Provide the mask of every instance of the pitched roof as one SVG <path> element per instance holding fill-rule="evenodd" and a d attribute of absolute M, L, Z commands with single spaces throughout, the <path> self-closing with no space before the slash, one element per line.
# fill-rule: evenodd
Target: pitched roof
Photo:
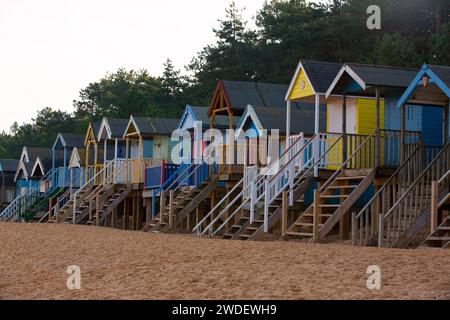
<path fill-rule="evenodd" d="M 394 89 L 394 90 L 407 88 L 418 72 L 418 69 L 396 68 L 398 67 L 370 65 L 349 63 L 344 65 L 339 72 L 326 92 L 327 97 L 332 94 L 341 94 L 345 93 L 371 95 L 375 95 L 376 88 L 380 88 L 382 92 L 385 92 Z M 352 81 L 358 84 L 354 87 L 347 87 Z"/>
<path fill-rule="evenodd" d="M 122 138 L 129 122 L 129 119 L 109 118 L 105 117 L 102 121 L 99 130 L 97 138 L 100 140 L 103 132 L 99 132 L 102 131 L 107 130 L 109 135 L 112 135 L 108 138 Z"/>
<path fill-rule="evenodd" d="M 171 135 L 173 131 L 174 131 L 178 128 L 179 120 L 177 119 L 158 118 L 150 117 L 131 117 L 130 122 L 134 122 L 137 127 L 138 132 L 142 135 Z"/>
<path fill-rule="evenodd" d="M 47 148 L 27 147 L 28 154 L 30 162 L 34 163 L 38 156 L 39 157 L 42 159 L 51 159 L 52 157 L 52 149 L 48 148 Z"/>
<path fill-rule="evenodd" d="M 429 68 L 438 76 L 440 80 L 444 82 L 449 89 L 450 87 L 450 66 L 433 65 L 429 65 Z"/>
<path fill-rule="evenodd" d="M 412 69 L 383 66 L 356 64 L 350 63 L 352 64 L 347 64 L 364 82 L 368 86 L 382 86 L 395 87 L 406 88 L 414 78 L 417 73 L 418 69 Z"/>
<path fill-rule="evenodd" d="M 303 67 L 311 84 L 316 92 L 321 93 L 325 93 L 335 78 L 339 71 L 343 67 L 341 63 L 326 62 L 303 59 L 299 61 Z"/>
<path fill-rule="evenodd" d="M 98 133 L 100 128 L 101 122 L 95 122 L 93 123 L 92 124 L 93 132 L 96 138 L 98 135 Z"/>
<path fill-rule="evenodd" d="M 208 107 L 207 107 L 190 106 L 191 109 L 195 116 L 197 120 L 197 121 L 201 121 L 203 126 L 206 130 L 210 128 L 210 119 L 208 113 Z M 228 116 L 220 115 L 216 115 L 214 125 L 215 128 L 220 129 L 225 129 L 229 128 L 229 121 Z M 236 126 L 238 122 L 239 119 L 237 117 L 233 117 L 233 122 L 234 126 Z"/>
<path fill-rule="evenodd" d="M 53 148 L 55 148 L 58 141 L 60 141 L 63 145 L 63 146 L 68 148 L 83 147 L 84 145 L 84 140 L 85 136 L 84 135 L 68 133 L 60 133 L 58 135 L 54 145 Z"/>
<path fill-rule="evenodd" d="M 285 108 L 286 104 L 284 98 L 287 89 L 287 85 L 255 82 L 232 81 L 222 80 L 221 82 L 226 94 L 228 102 L 233 110 L 244 110 L 249 105 L 257 107 L 272 107 Z"/>
<path fill-rule="evenodd" d="M 314 133 L 315 120 L 315 108 L 313 104 L 303 103 L 291 107 L 291 132 L 297 132 Z M 257 107 L 249 106 L 247 108 L 252 108 L 263 129 L 269 130 L 278 129 L 281 135 L 286 135 L 286 110 L 278 108 Z M 326 125 L 326 107 L 322 104 L 320 110 L 320 128 L 325 129 Z M 240 121 L 245 121 L 243 117 Z M 243 126 L 243 123 L 239 124 Z"/>
<path fill-rule="evenodd" d="M 16 171 L 19 164 L 19 160 L 15 159 L 0 159 L 0 171 L 5 172 L 14 172 Z"/>

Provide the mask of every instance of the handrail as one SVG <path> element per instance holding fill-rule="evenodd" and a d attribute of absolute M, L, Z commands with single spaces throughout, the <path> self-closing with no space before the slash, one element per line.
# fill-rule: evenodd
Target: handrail
<path fill-rule="evenodd" d="M 342 173 L 342 171 L 346 168 L 348 163 L 350 163 L 355 155 L 361 150 L 363 146 L 365 146 L 370 139 L 375 137 L 377 129 L 372 134 L 366 137 L 362 144 L 356 149 L 355 150 L 347 159 L 341 166 L 338 170 L 335 171 L 332 175 L 323 185 L 319 190 L 320 194 L 321 193 L 327 189 L 327 188 L 338 175 Z"/>
<path fill-rule="evenodd" d="M 203 235 L 217 222 L 224 212 L 228 211 L 229 209 L 246 191 L 254 185 L 261 182 L 262 179 L 268 177 L 264 175 L 264 172 L 270 171 L 273 167 L 278 166 L 282 158 L 289 154 L 289 153 L 294 147 L 298 147 L 295 145 L 305 137 L 300 134 L 293 144 L 291 144 L 287 150 L 283 152 L 281 157 L 266 170 L 261 171 L 247 186 L 244 186 L 244 182 L 245 178 L 241 179 L 230 192 L 228 192 L 226 196 L 222 198 L 220 202 L 211 210 L 193 230 L 193 232 L 197 231 Z M 201 231 L 201 225 L 226 201 L 236 190 L 242 184 L 242 191 L 228 204 L 226 208 L 221 211 L 212 222 Z M 303 152 L 305 148 L 309 146 L 309 142 L 314 141 L 315 135 L 309 139 L 309 141 L 296 152 L 296 156 L 297 155 Z M 251 199 L 244 199 L 240 207 L 249 202 Z M 211 234 L 213 235 L 220 231 L 223 226 Z M 289 164 L 293 160 L 297 160 L 295 156 L 288 161 Z M 237 210 L 236 210 L 228 217 L 232 217 L 236 214 Z M 288 164 L 286 163 L 279 172 L 285 168 Z"/>
<path fill-rule="evenodd" d="M 429 165 L 425 168 L 419 176 L 408 188 L 404 193 L 390 209 L 385 215 L 384 218 L 386 219 L 390 217 L 393 213 L 396 208 L 406 197 L 411 190 L 415 187 L 417 183 L 421 181 L 422 178 L 426 175 L 428 170 L 432 169 L 433 165 L 434 167 L 434 162 L 445 152 L 448 147 L 446 147 L 441 150 L 433 159 Z"/>
<path fill-rule="evenodd" d="M 183 167 L 185 169 L 180 173 L 179 171 L 178 175 L 179 174 L 177 178 L 167 187 L 163 189 L 162 188 L 159 192 L 167 190 L 171 190 L 183 177 L 194 165 L 195 167 L 195 163 L 191 163 L 190 165 L 185 167 L 181 166 L 180 167 L 180 172 Z M 162 185 L 161 188 L 163 187 Z"/>
<path fill-rule="evenodd" d="M 49 208 L 49 209 L 45 215 L 37 222 L 41 223 L 46 217 L 50 215 L 51 212 L 55 212 L 56 209 L 58 205 L 61 207 L 70 200 L 70 195 L 72 191 L 73 193 L 73 189 L 69 188 L 59 197 L 59 202 L 56 203 L 53 207 Z M 83 174 L 80 174 L 80 175 L 77 180 L 77 177 L 72 177 L 72 178 L 69 182 L 69 184 L 73 185 L 75 183 L 79 182 L 81 186 L 81 181 L 85 178 Z M 68 200 L 67 198 L 69 196 Z M 63 201 L 66 200 L 68 201 Z M 61 205 L 62 202 L 62 206 Z"/>
<path fill-rule="evenodd" d="M 445 181 L 450 175 L 450 170 L 448 170 L 445 174 L 445 175 L 441 177 L 438 181 L 438 184 L 441 185 L 445 182 Z"/>
<path fill-rule="evenodd" d="M 9 219 L 18 213 L 17 211 L 24 209 L 21 205 L 22 200 L 25 199 L 31 198 L 35 195 L 41 193 L 39 192 L 42 182 L 48 181 L 50 177 L 53 177 L 53 175 L 56 171 L 56 168 L 52 168 L 37 182 L 36 186 L 31 187 L 26 189 L 25 193 L 18 196 L 0 213 L 0 221 Z"/>
<path fill-rule="evenodd" d="M 372 204 L 382 193 L 387 187 L 396 177 L 404 167 L 408 165 L 408 162 L 414 157 L 417 152 L 421 150 L 421 146 L 418 146 L 403 163 L 389 178 L 384 184 L 375 194 L 369 201 L 360 211 L 356 216 L 356 218 L 360 218 L 361 214 L 372 205 Z"/>
<path fill-rule="evenodd" d="M 329 147 L 328 148 L 315 162 L 311 165 L 309 167 L 303 174 L 300 178 L 299 181 L 300 181 L 316 166 L 317 166 L 330 151 L 331 150 L 342 140 L 343 136 L 342 133 L 337 140 Z M 296 187 L 297 184 L 294 184 L 288 191 L 289 192 L 293 192 Z"/>
<path fill-rule="evenodd" d="M 210 217 L 211 213 L 215 211 L 224 203 L 227 198 L 228 197 L 223 197 L 213 209 L 211 209 L 209 214 L 207 215 L 194 227 L 193 232 L 197 231 L 206 220 Z M 237 190 L 240 185 L 243 184 L 243 179 L 236 184 L 228 194 L 232 194 L 233 192 Z M 238 201 L 236 200 L 240 197 L 235 197 L 234 201 Z M 203 230 L 206 231 L 207 228 L 208 230 L 209 225 Z M 230 202 L 229 207 L 231 204 Z M 200 232 L 202 231 L 200 230 L 199 230 Z M 202 233 L 203 235 L 204 233 L 204 232 Z"/>
<path fill-rule="evenodd" d="M 76 205 L 76 199 L 79 193 L 83 190 L 94 184 L 97 178 L 98 177 L 104 174 L 104 173 L 114 162 L 115 161 L 111 161 L 99 171 L 92 177 L 82 186 L 76 191 L 73 193 L 71 199 L 73 198 L 73 223 L 75 224 L 77 206 Z"/>
<path fill-rule="evenodd" d="M 314 169 L 314 167 L 320 163 L 325 155 L 327 155 L 330 150 L 342 139 L 342 134 L 324 153 L 314 164 L 308 165 L 315 159 L 312 156 L 304 165 L 305 169 L 307 166 L 308 168 L 301 176 L 300 180 L 305 177 L 308 172 Z M 228 217 L 215 231 L 211 233 L 211 236 L 215 236 L 218 232 L 222 230 L 236 213 L 240 211 L 242 208 L 249 200 L 244 202 L 230 215 Z M 316 138 L 315 134 L 305 145 L 298 153 L 298 154 L 302 153 L 309 145 L 313 143 Z M 204 234 L 208 228 L 216 223 L 220 216 L 217 216 L 215 221 L 211 222 L 210 225 L 205 228 Z M 265 192 L 261 192 L 263 193 L 256 199 L 256 202 L 260 200 L 265 196 Z M 226 212 L 226 209 L 221 212 Z M 319 138 L 321 137 L 316 137 Z"/>

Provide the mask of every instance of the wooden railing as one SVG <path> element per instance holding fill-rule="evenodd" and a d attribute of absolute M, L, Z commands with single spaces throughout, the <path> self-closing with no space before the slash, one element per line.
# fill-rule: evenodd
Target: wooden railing
<path fill-rule="evenodd" d="M 56 187 L 51 181 L 55 181 L 54 177 L 57 172 L 57 169 L 52 169 L 45 174 L 36 184 L 35 186 L 26 189 L 25 193 L 21 194 L 14 199 L 0 214 L 0 221 L 15 221 L 21 218 L 25 211 L 35 204 L 37 200 L 43 195 L 47 194 L 53 191 Z M 46 190 L 41 190 L 41 186 L 46 186 Z"/>
<path fill-rule="evenodd" d="M 379 215 L 378 247 L 396 247 L 411 225 L 415 222 L 416 218 L 426 210 L 431 210 L 431 189 L 432 181 L 438 180 L 446 174 L 450 168 L 450 149 L 448 143 L 434 158 L 431 162 L 419 176 L 408 188 L 402 195 L 390 208 L 387 213 Z"/>
<path fill-rule="evenodd" d="M 211 237 L 217 235 L 226 225 L 232 219 L 246 206 L 250 206 L 250 221 L 253 222 L 254 212 L 254 207 L 257 201 L 264 193 L 264 182 L 268 177 L 268 173 L 276 174 L 281 168 L 283 169 L 286 163 L 303 163 L 304 155 L 304 151 L 314 138 L 315 136 L 305 142 L 302 134 L 292 139 L 289 147 L 282 154 L 277 161 L 259 172 L 250 183 L 243 178 L 234 186 L 200 222 L 193 229 L 199 236 L 208 234 Z M 219 220 L 224 221 L 219 227 L 214 228 Z M 297 150 L 295 155 L 291 150 Z M 234 209 L 239 200 L 240 204 Z M 244 195 L 248 195 L 246 198 Z"/>
<path fill-rule="evenodd" d="M 372 198 L 357 214 L 353 214 L 352 219 L 352 244 L 361 246 L 368 245 L 370 241 L 374 241 L 378 231 L 378 215 L 387 213 L 392 206 L 403 194 L 411 184 L 415 181 L 422 171 L 422 149 L 420 144 L 409 156 L 401 166 L 397 169 Z"/>

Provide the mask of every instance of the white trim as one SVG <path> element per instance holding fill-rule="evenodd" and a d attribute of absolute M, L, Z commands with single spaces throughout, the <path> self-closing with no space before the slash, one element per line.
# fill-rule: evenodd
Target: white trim
<path fill-rule="evenodd" d="M 97 140 L 100 142 L 102 138 L 103 129 L 104 131 L 106 128 L 106 136 L 105 140 L 110 139 L 111 139 L 112 135 L 111 129 L 108 121 L 107 117 L 103 117 L 99 130 L 97 138 Z"/>
<path fill-rule="evenodd" d="M 76 147 L 72 150 L 68 166 L 69 169 L 76 168 L 81 168 L 81 160 L 78 149 Z"/>
<path fill-rule="evenodd" d="M 264 128 L 261 123 L 254 109 L 251 105 L 248 105 L 245 111 L 243 116 L 240 121 L 239 127 L 237 128 L 236 129 L 235 137 L 239 137 L 242 132 L 243 134 L 244 130 L 244 126 L 246 122 L 249 118 L 249 116 L 257 128 L 258 130 L 258 134 L 262 136 L 262 131 Z"/>
<path fill-rule="evenodd" d="M 59 140 L 61 140 L 61 142 L 63 146 L 64 149 L 67 145 L 65 140 L 63 136 L 63 134 L 59 133 L 58 132 L 57 137 L 52 147 L 52 150 L 55 150 L 55 148 Z"/>
<path fill-rule="evenodd" d="M 127 126 L 123 136 L 123 139 L 125 139 L 127 135 L 128 130 L 130 129 L 130 125 L 133 124 L 134 128 L 135 126 L 136 132 L 139 134 L 137 135 L 141 135 L 140 131 L 132 115 L 131 117 L 130 115 L 130 119 Z"/>
<path fill-rule="evenodd" d="M 16 182 L 18 178 L 18 175 L 21 169 L 23 170 L 24 174 L 26 180 L 28 180 L 28 173 L 26 169 L 25 164 L 23 161 L 20 161 L 14 177 L 14 182 Z"/>
<path fill-rule="evenodd" d="M 27 164 L 30 160 L 29 159 L 28 150 L 26 146 L 24 146 L 22 150 L 22 151 L 21 155 L 19 159 L 20 163 L 21 161 L 25 161 Z"/>
<path fill-rule="evenodd" d="M 311 82 L 306 71 L 304 70 L 303 65 L 300 60 L 295 72 L 294 77 L 292 78 L 287 92 L 285 98 L 286 101 L 289 100 L 289 96 L 294 86 L 296 80 L 301 70 L 303 70 L 305 74 L 307 80 L 309 84 L 312 89 L 313 93 L 316 94 L 316 91 Z"/>
<path fill-rule="evenodd" d="M 187 104 L 184 111 L 182 116 L 181 117 L 178 125 L 178 129 L 181 129 L 186 118 L 190 113 L 194 120 L 193 122 L 197 121 L 197 118 L 194 112 L 191 107 L 191 105 Z"/>
<path fill-rule="evenodd" d="M 349 65 L 344 65 L 339 72 L 333 81 L 326 93 L 326 100 L 329 97 L 344 73 L 348 73 L 352 79 L 356 81 L 361 87 L 365 92 L 366 88 L 366 85 L 364 81 L 353 71 Z"/>
<path fill-rule="evenodd" d="M 41 160 L 40 157 L 37 157 L 35 161 L 35 163 L 32 169 L 31 173 L 31 177 L 33 177 L 38 166 L 40 167 L 42 174 L 43 175 L 45 175 L 45 170 Z"/>

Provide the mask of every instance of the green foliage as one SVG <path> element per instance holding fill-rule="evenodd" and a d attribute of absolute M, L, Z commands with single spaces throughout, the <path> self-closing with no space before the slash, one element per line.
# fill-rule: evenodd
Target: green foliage
<path fill-rule="evenodd" d="M 448 0 L 330 0 L 318 3 L 302 0 L 267 0 L 254 17 L 256 29 L 249 28 L 242 16 L 242 10 L 233 3 L 225 10 L 226 15 L 213 30 L 216 37 L 215 43 L 206 45 L 186 68 L 189 76 L 182 75 L 180 71 L 175 69 L 169 58 L 164 65 L 164 71 L 161 77 L 152 76 L 145 70 L 130 70 L 120 69 L 89 85 L 80 91 L 78 99 L 73 102 L 74 113 L 70 114 L 48 108 L 41 110 L 31 122 L 23 125 L 13 124 L 10 134 L 0 133 L 0 157 L 17 157 L 22 145 L 50 147 L 58 132 L 75 132 L 84 133 L 89 120 L 98 121 L 104 116 L 126 118 L 131 115 L 146 116 L 179 117 L 186 104 L 208 106 L 218 79 L 288 83 L 300 58 L 340 62 L 354 62 L 413 67 L 419 68 L 424 62 L 437 64 L 450 65 L 450 28 L 448 13 Z M 382 30 L 370 30 L 366 29 L 367 9 L 369 5 L 377 5 L 381 7 Z"/>

